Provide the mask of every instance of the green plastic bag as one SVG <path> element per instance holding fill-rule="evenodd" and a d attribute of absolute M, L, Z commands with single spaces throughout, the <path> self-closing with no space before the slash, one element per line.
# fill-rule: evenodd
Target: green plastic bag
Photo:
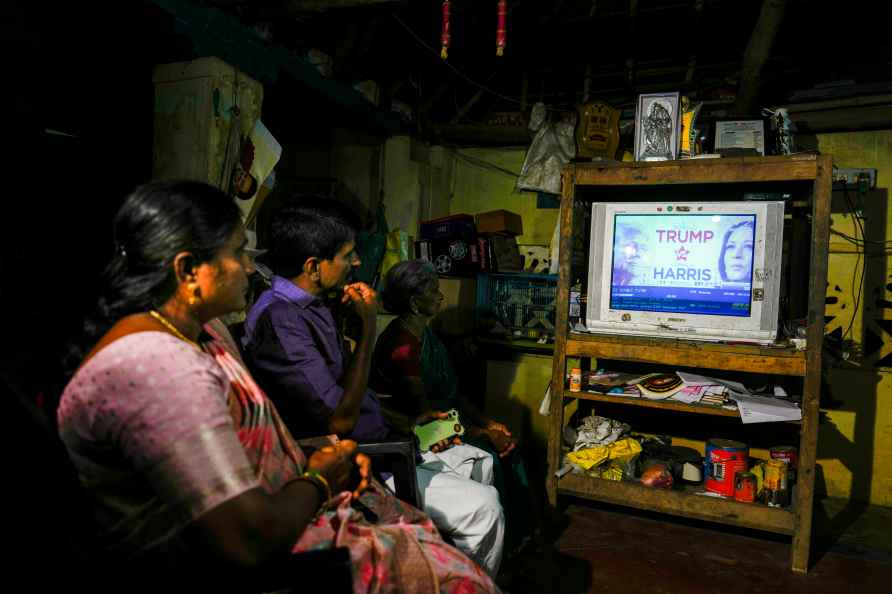
<path fill-rule="evenodd" d="M 373 287 L 386 250 L 387 235 L 389 230 L 385 215 L 385 209 L 382 203 L 378 208 L 375 228 L 370 231 L 361 231 L 358 235 L 356 243 L 356 250 L 362 262 L 355 274 L 356 280 L 363 282 Z"/>

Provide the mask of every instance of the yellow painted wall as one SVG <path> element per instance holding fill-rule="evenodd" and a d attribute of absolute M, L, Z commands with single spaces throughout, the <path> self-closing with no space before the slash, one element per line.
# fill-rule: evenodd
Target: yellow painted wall
<path fill-rule="evenodd" d="M 502 172 L 495 171 L 454 156 L 455 168 L 452 200 L 450 206 L 450 212 L 474 214 L 491 210 L 504 209 L 520 214 L 523 219 L 524 234 L 517 238 L 518 244 L 541 245 L 549 245 L 558 215 L 558 209 L 536 209 L 537 198 L 535 193 L 515 191 L 516 178 Z M 458 150 L 459 154 L 485 161 L 512 172 L 520 172 L 526 149 L 497 149 L 467 148 Z"/>
<path fill-rule="evenodd" d="M 892 506 L 892 367 L 874 367 L 881 358 L 892 352 L 892 337 L 877 324 L 877 320 L 892 319 L 892 310 L 878 306 L 878 300 L 892 300 L 892 292 L 885 288 L 892 273 L 889 258 L 882 253 L 862 258 L 852 252 L 853 246 L 837 236 L 831 236 L 828 296 L 837 297 L 839 303 L 827 305 L 826 314 L 837 317 L 826 326 L 829 332 L 841 325 L 844 332 L 852 324 L 848 338 L 858 345 L 865 344 L 865 331 L 877 335 L 885 344 L 875 353 L 865 355 L 859 366 L 848 369 L 833 368 L 829 376 L 829 396 L 837 402 L 825 402 L 826 422 L 820 425 L 818 461 L 821 465 L 828 495 L 835 497 L 846 497 L 879 505 Z M 889 189 L 892 185 L 892 131 L 823 134 L 818 136 L 818 146 L 822 153 L 833 155 L 834 163 L 840 167 L 872 167 L 878 169 L 878 189 L 870 192 L 864 197 L 865 227 L 868 238 L 878 241 L 892 240 L 892 213 L 889 208 Z M 853 218 L 843 211 L 842 192 L 835 192 L 831 228 L 851 235 L 856 232 Z M 856 309 L 853 294 L 853 274 L 856 290 L 866 261 L 863 293 L 860 304 Z M 876 243 L 877 252 L 885 252 L 885 246 Z"/>

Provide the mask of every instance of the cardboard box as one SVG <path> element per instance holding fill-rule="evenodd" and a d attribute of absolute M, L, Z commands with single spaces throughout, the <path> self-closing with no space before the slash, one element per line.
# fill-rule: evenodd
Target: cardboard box
<path fill-rule="evenodd" d="M 482 234 L 487 233 L 514 236 L 523 235 L 523 225 L 521 216 L 510 211 L 504 210 L 495 210 L 482 213 L 476 214 L 477 232 Z"/>
<path fill-rule="evenodd" d="M 523 270 L 523 259 L 519 252 L 515 237 L 493 236 L 489 238 L 492 248 L 494 269 L 499 272 L 518 272 Z"/>
<path fill-rule="evenodd" d="M 466 239 L 458 238 L 454 239 L 437 239 L 415 241 L 415 252 L 416 258 L 426 260 L 432 263 L 440 275 L 447 276 L 456 276 L 475 277 L 481 270 L 478 244 L 476 238 Z"/>
<path fill-rule="evenodd" d="M 458 214 L 447 217 L 425 221 L 421 221 L 419 229 L 419 239 L 431 240 L 436 239 L 451 239 L 455 238 L 470 239 L 476 235 L 476 230 L 473 216 L 466 214 Z"/>

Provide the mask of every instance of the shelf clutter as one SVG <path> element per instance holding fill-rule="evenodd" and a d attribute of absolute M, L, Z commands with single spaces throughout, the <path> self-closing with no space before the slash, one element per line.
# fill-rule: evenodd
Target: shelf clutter
<path fill-rule="evenodd" d="M 691 406 L 701 410 L 712 408 L 715 414 L 722 414 L 726 411 L 738 414 L 743 423 L 758 423 L 792 421 L 801 421 L 801 410 L 798 403 L 787 396 L 782 387 L 773 386 L 771 395 L 753 393 L 739 382 L 700 375 L 681 371 L 665 373 L 647 373 L 641 374 L 606 371 L 602 370 L 583 372 L 579 369 L 572 369 L 568 375 L 570 397 L 599 396 L 611 396 L 609 401 L 622 402 L 626 399 L 639 399 L 649 402 Z M 574 384 L 574 373 L 579 374 L 579 382 Z"/>
<path fill-rule="evenodd" d="M 781 445 L 770 448 L 768 459 L 751 458 L 748 445 L 737 441 L 719 438 L 708 440 L 703 458 L 692 448 L 672 445 L 671 438 L 663 436 L 650 436 L 633 433 L 629 424 L 592 414 L 582 418 L 577 427 L 567 426 L 562 433 L 562 466 L 555 474 L 560 477 L 572 472 L 577 475 L 657 489 L 674 489 L 690 496 L 703 496 L 783 509 L 788 508 L 793 500 L 791 493 L 796 481 L 798 454 L 795 446 Z"/>

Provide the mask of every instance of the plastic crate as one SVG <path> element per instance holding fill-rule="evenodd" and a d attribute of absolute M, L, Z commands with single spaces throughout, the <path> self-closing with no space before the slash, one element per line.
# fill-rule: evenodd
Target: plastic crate
<path fill-rule="evenodd" d="M 478 275 L 476 299 L 476 313 L 478 328 L 496 334 L 507 333 L 515 337 L 536 338 L 555 335 L 555 302 L 557 291 L 557 276 L 537 274 L 508 274 L 487 273 Z"/>

